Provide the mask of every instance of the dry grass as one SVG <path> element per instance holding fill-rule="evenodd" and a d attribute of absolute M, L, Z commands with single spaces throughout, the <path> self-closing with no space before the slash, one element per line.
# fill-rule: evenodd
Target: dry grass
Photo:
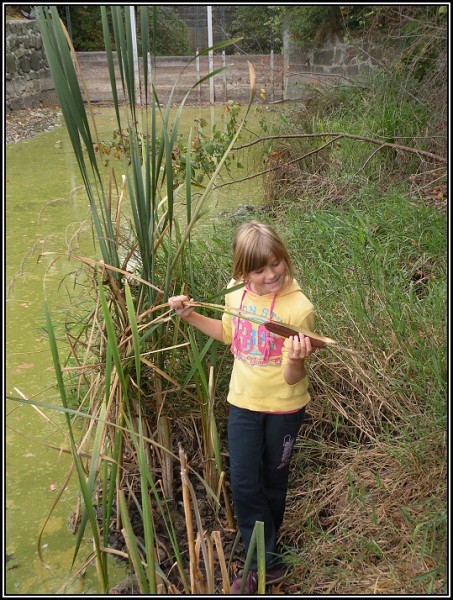
<path fill-rule="evenodd" d="M 319 471 L 308 468 L 297 470 L 301 475 L 294 481 L 281 540 L 290 547 L 294 566 L 288 591 L 292 593 L 319 594 L 409 594 L 426 592 L 430 580 L 426 574 L 435 568 L 439 558 L 438 553 L 447 553 L 427 542 L 424 553 L 420 552 L 420 542 L 424 532 L 416 529 L 416 523 L 423 523 L 433 508 L 441 513 L 445 507 L 436 505 L 445 494 L 446 467 L 439 463 L 434 452 L 422 467 L 409 452 L 404 461 L 390 454 L 388 448 L 377 444 L 347 449 L 317 441 L 320 465 Z M 437 576 L 433 592 L 441 593 L 446 583 L 442 576 Z"/>
<path fill-rule="evenodd" d="M 285 592 L 293 594 L 406 594 L 441 593 L 445 592 L 447 555 L 446 533 L 447 465 L 445 433 L 413 393 L 394 392 L 391 385 L 392 361 L 384 364 L 379 349 L 368 347 L 361 352 L 343 352 L 334 348 L 324 355 L 314 358 L 311 365 L 313 398 L 308 408 L 308 417 L 298 441 L 292 469 L 292 480 L 285 519 L 281 532 L 281 542 L 288 552 L 287 559 L 293 568 Z M 374 368 L 372 364 L 381 364 L 381 373 Z"/>

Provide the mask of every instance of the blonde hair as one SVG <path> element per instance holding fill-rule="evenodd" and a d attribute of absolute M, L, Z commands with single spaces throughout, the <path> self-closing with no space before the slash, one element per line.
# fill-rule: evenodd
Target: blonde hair
<path fill-rule="evenodd" d="M 269 225 L 261 223 L 257 221 L 251 221 L 240 226 L 235 235 L 233 242 L 233 278 L 236 280 L 243 280 L 252 272 L 260 269 L 266 265 L 271 254 L 274 254 L 277 259 L 282 260 L 286 263 L 287 271 L 287 275 L 292 279 L 294 276 L 294 271 L 288 251 L 279 236 Z"/>

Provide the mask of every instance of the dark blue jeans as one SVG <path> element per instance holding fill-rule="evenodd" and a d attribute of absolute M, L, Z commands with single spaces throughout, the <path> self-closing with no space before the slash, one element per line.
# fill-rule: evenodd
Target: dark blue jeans
<path fill-rule="evenodd" d="M 264 522 L 266 557 L 266 569 L 280 567 L 276 541 L 278 532 L 283 520 L 288 485 L 289 467 L 295 440 L 304 418 L 305 407 L 295 413 L 279 415 L 246 410 L 230 405 L 229 410 L 228 433 L 231 476 L 231 481 L 235 511 L 239 528 L 247 549 L 256 521 Z M 256 553 L 250 569 L 257 570 Z"/>

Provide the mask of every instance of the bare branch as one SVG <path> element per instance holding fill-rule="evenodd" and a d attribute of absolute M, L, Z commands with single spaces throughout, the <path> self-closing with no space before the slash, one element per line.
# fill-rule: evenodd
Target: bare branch
<path fill-rule="evenodd" d="M 265 170 L 240 179 L 236 179 L 233 181 L 222 184 L 214 187 L 217 189 L 233 184 L 243 182 L 268 173 L 281 168 L 281 164 L 278 164 L 275 166 Z M 311 151 L 301 156 L 291 160 L 285 163 L 285 166 L 295 163 L 304 159 L 314 154 L 319 152 L 339 139 L 342 136 L 339 136 L 326 143 L 322 146 Z"/>
<path fill-rule="evenodd" d="M 411 147 L 401 145 L 363 136 L 338 132 L 328 132 L 324 133 L 304 134 L 292 134 L 269 136 L 263 137 L 233 148 L 233 150 L 238 150 L 246 148 L 260 142 L 269 140 L 284 139 L 312 138 L 317 137 L 335 137 L 335 139 L 344 138 L 352 139 L 369 143 L 376 144 L 382 147 L 387 147 L 406 152 L 412 153 L 439 162 L 446 164 L 447 163 L 447 159 L 441 156 L 425 151 Z"/>

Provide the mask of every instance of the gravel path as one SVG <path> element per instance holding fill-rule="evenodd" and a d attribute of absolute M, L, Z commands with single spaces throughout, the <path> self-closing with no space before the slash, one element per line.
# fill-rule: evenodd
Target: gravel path
<path fill-rule="evenodd" d="M 5 122 L 6 143 L 14 143 L 28 138 L 35 137 L 38 133 L 51 130 L 61 126 L 61 111 L 60 107 L 46 107 L 48 106 L 35 109 L 26 109 L 7 112 Z"/>

